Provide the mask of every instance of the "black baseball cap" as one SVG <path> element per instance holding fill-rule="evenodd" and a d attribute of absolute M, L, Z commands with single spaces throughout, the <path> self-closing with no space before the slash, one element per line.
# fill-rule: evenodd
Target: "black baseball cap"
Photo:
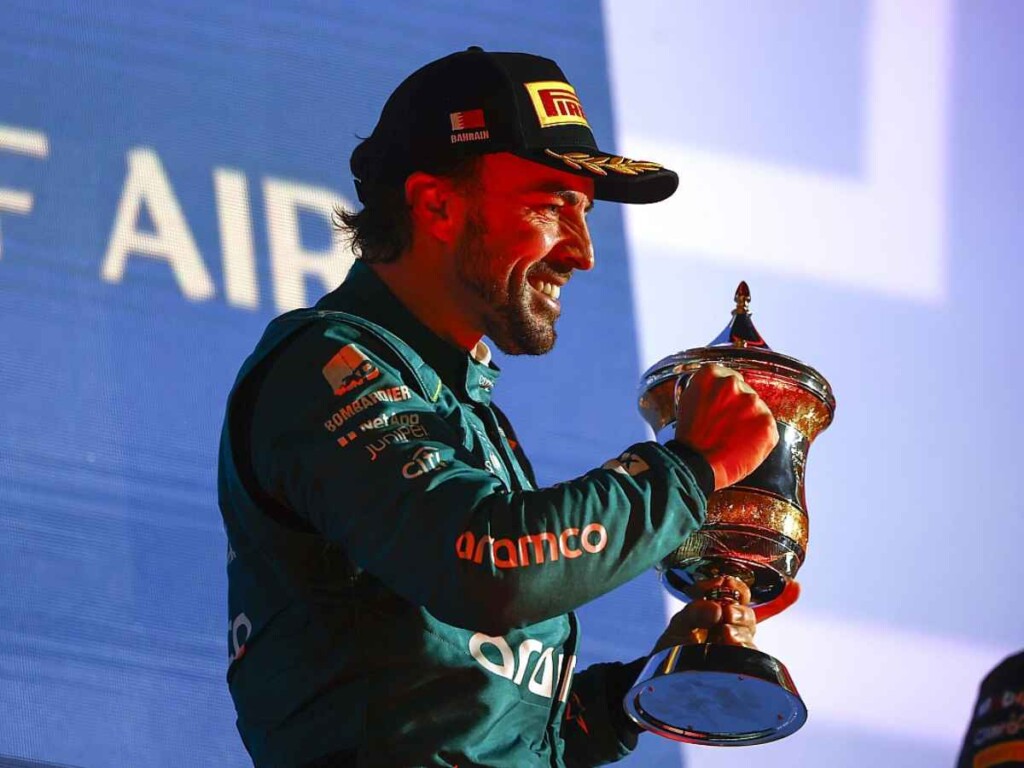
<path fill-rule="evenodd" d="M 405 79 L 388 98 L 373 133 L 354 150 L 350 163 L 358 195 L 364 203 L 375 185 L 400 186 L 412 171 L 430 171 L 449 162 L 495 152 L 503 152 L 594 180 L 597 199 L 628 203 L 652 203 L 673 195 L 679 183 L 677 174 L 651 161 L 633 160 L 598 149 L 578 95 L 554 60 L 525 53 L 489 52 L 475 46 L 429 63 Z"/>

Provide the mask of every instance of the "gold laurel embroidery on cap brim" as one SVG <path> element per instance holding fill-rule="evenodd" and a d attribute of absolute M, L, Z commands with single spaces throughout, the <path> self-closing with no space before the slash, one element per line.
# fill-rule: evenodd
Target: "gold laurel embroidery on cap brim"
<path fill-rule="evenodd" d="M 586 170 L 597 175 L 607 176 L 609 171 L 622 175 L 637 176 L 647 172 L 662 170 L 662 166 L 654 162 L 634 160 L 618 156 L 593 156 L 580 152 L 569 152 L 561 154 L 545 148 L 545 153 L 562 161 L 570 167 L 576 170 Z"/>

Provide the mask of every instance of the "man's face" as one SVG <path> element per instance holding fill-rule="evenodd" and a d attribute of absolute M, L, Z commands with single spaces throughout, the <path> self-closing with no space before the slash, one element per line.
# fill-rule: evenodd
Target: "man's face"
<path fill-rule="evenodd" d="M 504 353 L 540 355 L 552 349 L 556 336 L 554 324 L 561 311 L 559 293 L 575 269 L 590 269 L 593 265 L 593 249 L 584 215 L 592 207 L 593 181 L 504 153 L 484 155 L 480 166 L 478 183 L 466 190 L 468 215 L 455 249 L 455 267 L 462 294 L 481 323 L 482 330 Z"/>

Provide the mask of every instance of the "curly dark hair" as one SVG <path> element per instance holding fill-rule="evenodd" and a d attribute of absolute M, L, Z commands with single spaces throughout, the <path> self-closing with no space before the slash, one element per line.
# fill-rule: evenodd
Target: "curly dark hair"
<path fill-rule="evenodd" d="M 335 230 L 348 242 L 356 258 L 368 263 L 384 263 L 396 261 L 412 243 L 412 222 L 408 203 L 405 197 L 404 183 L 392 184 L 379 183 L 374 185 L 363 185 L 364 206 L 360 211 L 350 211 L 340 207 L 335 208 L 332 219 Z M 471 157 L 420 169 L 426 172 L 453 180 L 460 186 L 469 186 L 477 182 L 480 157 Z"/>

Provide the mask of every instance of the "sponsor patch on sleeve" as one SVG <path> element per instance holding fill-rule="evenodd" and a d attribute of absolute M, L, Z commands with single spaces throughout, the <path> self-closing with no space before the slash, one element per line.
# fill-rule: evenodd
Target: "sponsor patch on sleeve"
<path fill-rule="evenodd" d="M 417 422 L 408 424 L 400 424 L 382 432 L 378 432 L 376 436 L 368 439 L 365 449 L 370 458 L 370 461 L 374 461 L 392 445 L 406 443 L 416 440 L 428 439 L 430 435 L 425 426 L 419 424 L 417 414 L 406 414 L 416 416 Z"/>
<path fill-rule="evenodd" d="M 334 355 L 322 369 L 323 375 L 332 388 L 335 395 L 343 395 L 362 387 L 380 376 L 380 371 L 372 361 L 358 348 L 354 345 L 347 345 Z"/>
<path fill-rule="evenodd" d="M 425 446 L 417 449 L 413 454 L 410 461 L 403 465 L 401 474 L 405 479 L 410 480 L 423 476 L 443 467 L 447 466 L 447 462 L 443 460 L 440 451 L 432 447 Z"/>
<path fill-rule="evenodd" d="M 558 531 L 546 531 L 534 534 L 526 534 L 517 539 L 507 538 L 495 539 L 487 534 L 479 536 L 468 530 L 462 533 L 455 542 L 455 551 L 458 558 L 477 564 L 487 563 L 502 569 L 526 567 L 557 561 L 561 558 L 572 560 L 587 554 L 598 554 L 606 548 L 609 538 L 607 530 L 601 523 L 590 523 L 581 528 L 571 527 Z"/>
<path fill-rule="evenodd" d="M 650 467 L 642 458 L 633 453 L 625 452 L 615 459 L 610 460 L 602 465 L 602 469 L 609 469 L 624 475 L 634 477 L 647 471 Z"/>
<path fill-rule="evenodd" d="M 350 420 L 372 407 L 382 403 L 393 403 L 409 400 L 412 394 L 406 385 L 398 385 L 370 391 L 335 411 L 323 424 L 325 430 L 332 433 L 340 429 L 347 424 Z M 359 424 L 359 429 L 365 431 L 363 424 Z M 392 417 L 383 417 L 385 420 Z"/>

